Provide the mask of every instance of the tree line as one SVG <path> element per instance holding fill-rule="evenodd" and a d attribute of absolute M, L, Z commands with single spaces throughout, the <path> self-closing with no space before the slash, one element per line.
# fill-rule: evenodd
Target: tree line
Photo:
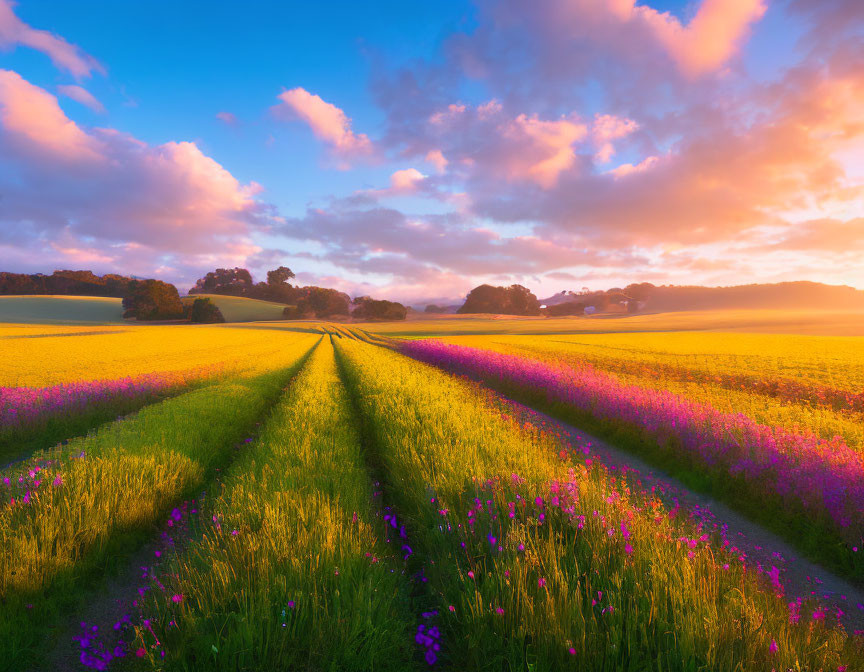
<path fill-rule="evenodd" d="M 88 270 L 59 270 L 49 275 L 0 272 L 0 295 L 75 295 L 123 298 L 124 317 L 150 321 L 163 321 L 188 319 L 194 322 L 224 322 L 224 318 L 216 305 L 206 297 L 197 297 L 192 301 L 182 301 L 174 284 L 154 279 L 139 279 L 113 274 L 99 276 Z M 290 268 L 282 266 L 267 272 L 267 282 L 255 282 L 247 269 L 236 267 L 232 269 L 217 268 L 198 280 L 189 295 L 208 294 L 252 298 L 286 304 L 283 312 L 285 319 L 351 317 L 367 320 L 401 320 L 406 318 L 407 308 L 399 303 L 362 296 L 353 299 L 343 292 L 331 288 L 312 286 L 296 286 L 288 282 L 296 277 Z"/>

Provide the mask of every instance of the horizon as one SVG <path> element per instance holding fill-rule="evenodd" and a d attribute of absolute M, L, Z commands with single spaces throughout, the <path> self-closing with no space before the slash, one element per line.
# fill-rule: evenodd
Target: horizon
<path fill-rule="evenodd" d="M 588 286 L 595 291 L 637 282 L 715 287 L 800 281 L 864 288 L 864 4 L 856 0 L 649 0 L 551 0 L 527 12 L 518 0 L 479 0 L 407 7 L 389 0 L 365 6 L 335 1 L 319 7 L 263 2 L 244 7 L 159 1 L 141 5 L 0 0 L 0 270 L 27 274 L 69 267 L 161 279 L 187 290 L 215 267 L 244 267 L 259 281 L 271 267 L 290 266 L 301 283 L 413 304 L 454 303 L 479 284 L 527 286 L 540 298 Z"/>

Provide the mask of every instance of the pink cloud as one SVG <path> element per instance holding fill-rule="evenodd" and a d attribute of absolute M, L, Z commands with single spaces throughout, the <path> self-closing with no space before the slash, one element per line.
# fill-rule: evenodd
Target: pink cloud
<path fill-rule="evenodd" d="M 576 151 L 574 145 L 588 137 L 588 127 L 575 115 L 551 120 L 541 119 L 538 115 L 521 114 L 508 118 L 501 104 L 494 100 L 475 107 L 451 104 L 445 109 L 430 115 L 426 129 L 430 141 L 446 148 L 447 154 L 474 173 L 485 173 L 491 177 L 513 181 L 527 181 L 546 189 L 554 187 L 561 174 L 573 168 L 576 163 Z M 442 149 L 436 149 L 443 156 Z"/>
<path fill-rule="evenodd" d="M 413 168 L 396 171 L 392 174 L 390 179 L 392 192 L 401 193 L 409 193 L 415 191 L 419 183 L 423 181 L 425 177 L 421 172 Z"/>
<path fill-rule="evenodd" d="M 279 116 L 296 117 L 308 124 L 316 137 L 329 144 L 338 155 L 348 157 L 371 154 L 373 145 L 365 134 L 355 134 L 351 129 L 351 120 L 341 109 L 300 87 L 282 92 L 278 97 L 282 102 L 272 109 Z"/>
<path fill-rule="evenodd" d="M 765 0 L 702 0 L 697 13 L 686 26 L 669 13 L 661 13 L 650 7 L 636 4 L 636 0 L 616 0 L 609 2 L 598 0 L 588 0 L 593 9 L 599 7 L 624 23 L 642 23 L 663 48 L 667 51 L 684 73 L 690 76 L 697 76 L 717 70 L 732 57 L 745 37 L 751 25 L 761 19 L 767 8 Z"/>
<path fill-rule="evenodd" d="M 0 71 L 0 185 L 4 206 L 0 215 L 0 243 L 17 245 L 43 251 L 50 241 L 50 254 L 74 261 L 87 259 L 115 270 L 145 273 L 157 265 L 205 270 L 215 262 L 240 261 L 260 249 L 249 236 L 268 221 L 266 209 L 254 199 L 261 189 L 256 183 L 242 184 L 221 165 L 203 153 L 193 142 L 170 142 L 153 146 L 111 128 L 84 129 L 65 117 L 54 96 L 10 71 Z"/>
<path fill-rule="evenodd" d="M 595 158 L 602 163 L 606 163 L 611 159 L 615 152 L 613 141 L 625 137 L 638 129 L 639 125 L 633 120 L 606 114 L 602 115 L 597 114 L 591 129 L 592 137 L 598 149 Z"/>
<path fill-rule="evenodd" d="M 431 150 L 426 154 L 425 159 L 426 161 L 434 166 L 439 174 L 444 173 L 449 162 L 439 148 L 435 150 Z"/>
<path fill-rule="evenodd" d="M 215 115 L 218 120 L 230 126 L 236 126 L 239 122 L 238 118 L 233 113 L 225 111 L 220 111 Z"/>
<path fill-rule="evenodd" d="M 102 143 L 82 130 L 77 124 L 66 117 L 53 95 L 25 80 L 13 71 L 0 70 L 0 120 L 12 144 L 26 151 L 33 151 L 71 161 L 93 161 L 102 159 Z"/>
<path fill-rule="evenodd" d="M 587 126 L 575 120 L 565 119 L 551 121 L 541 120 L 535 115 L 522 114 L 502 127 L 502 136 L 514 145 L 515 151 L 507 157 L 506 170 L 510 179 L 527 179 L 532 180 L 544 188 L 550 188 L 557 183 L 559 175 L 574 166 L 576 156 L 572 145 L 587 136 Z"/>
<path fill-rule="evenodd" d="M 85 106 L 98 113 L 104 113 L 105 109 L 102 103 L 97 99 L 88 91 L 82 87 L 77 85 L 62 85 L 57 87 L 59 93 Z"/>
<path fill-rule="evenodd" d="M 104 68 L 92 57 L 75 45 L 70 44 L 62 38 L 47 31 L 34 29 L 19 19 L 13 11 L 14 4 L 8 0 L 0 0 L 0 48 L 11 49 L 18 45 L 26 46 L 37 50 L 47 55 L 56 67 L 67 71 L 78 78 L 88 76 L 94 71 L 104 74 Z"/>

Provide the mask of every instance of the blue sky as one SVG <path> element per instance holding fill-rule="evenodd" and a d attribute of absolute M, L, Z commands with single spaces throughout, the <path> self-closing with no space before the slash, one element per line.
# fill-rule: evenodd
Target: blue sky
<path fill-rule="evenodd" d="M 283 262 L 298 272 L 300 281 L 410 301 L 455 300 L 479 282 L 524 283 L 540 294 L 585 286 L 600 288 L 635 281 L 682 284 L 807 279 L 864 286 L 857 254 L 864 245 L 861 203 L 861 106 L 862 12 L 855 0 L 705 0 L 701 2 L 552 0 L 530 7 L 516 0 L 419 3 L 389 2 L 140 2 L 0 0 L 0 186 L 8 202 L 0 211 L 0 250 L 5 270 L 37 271 L 72 266 L 163 277 L 185 288 L 214 266 L 247 266 L 258 276 Z M 86 90 L 103 109 L 96 111 L 70 98 L 70 85 Z"/>

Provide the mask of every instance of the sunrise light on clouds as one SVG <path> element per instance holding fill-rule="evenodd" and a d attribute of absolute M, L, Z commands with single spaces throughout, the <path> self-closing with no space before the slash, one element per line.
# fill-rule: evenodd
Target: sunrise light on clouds
<path fill-rule="evenodd" d="M 0 257 L 5 271 L 32 272 L 69 267 L 161 278 L 186 288 L 215 266 L 246 266 L 258 277 L 280 263 L 292 267 L 300 281 L 412 302 L 456 300 L 480 282 L 525 284 L 540 295 L 587 286 L 601 288 L 636 282 L 721 285 L 801 279 L 864 287 L 864 4 L 857 0 L 544 0 L 481 0 L 446 3 L 331 3 L 316 9 L 291 3 L 209 4 L 0 1 Z"/>

